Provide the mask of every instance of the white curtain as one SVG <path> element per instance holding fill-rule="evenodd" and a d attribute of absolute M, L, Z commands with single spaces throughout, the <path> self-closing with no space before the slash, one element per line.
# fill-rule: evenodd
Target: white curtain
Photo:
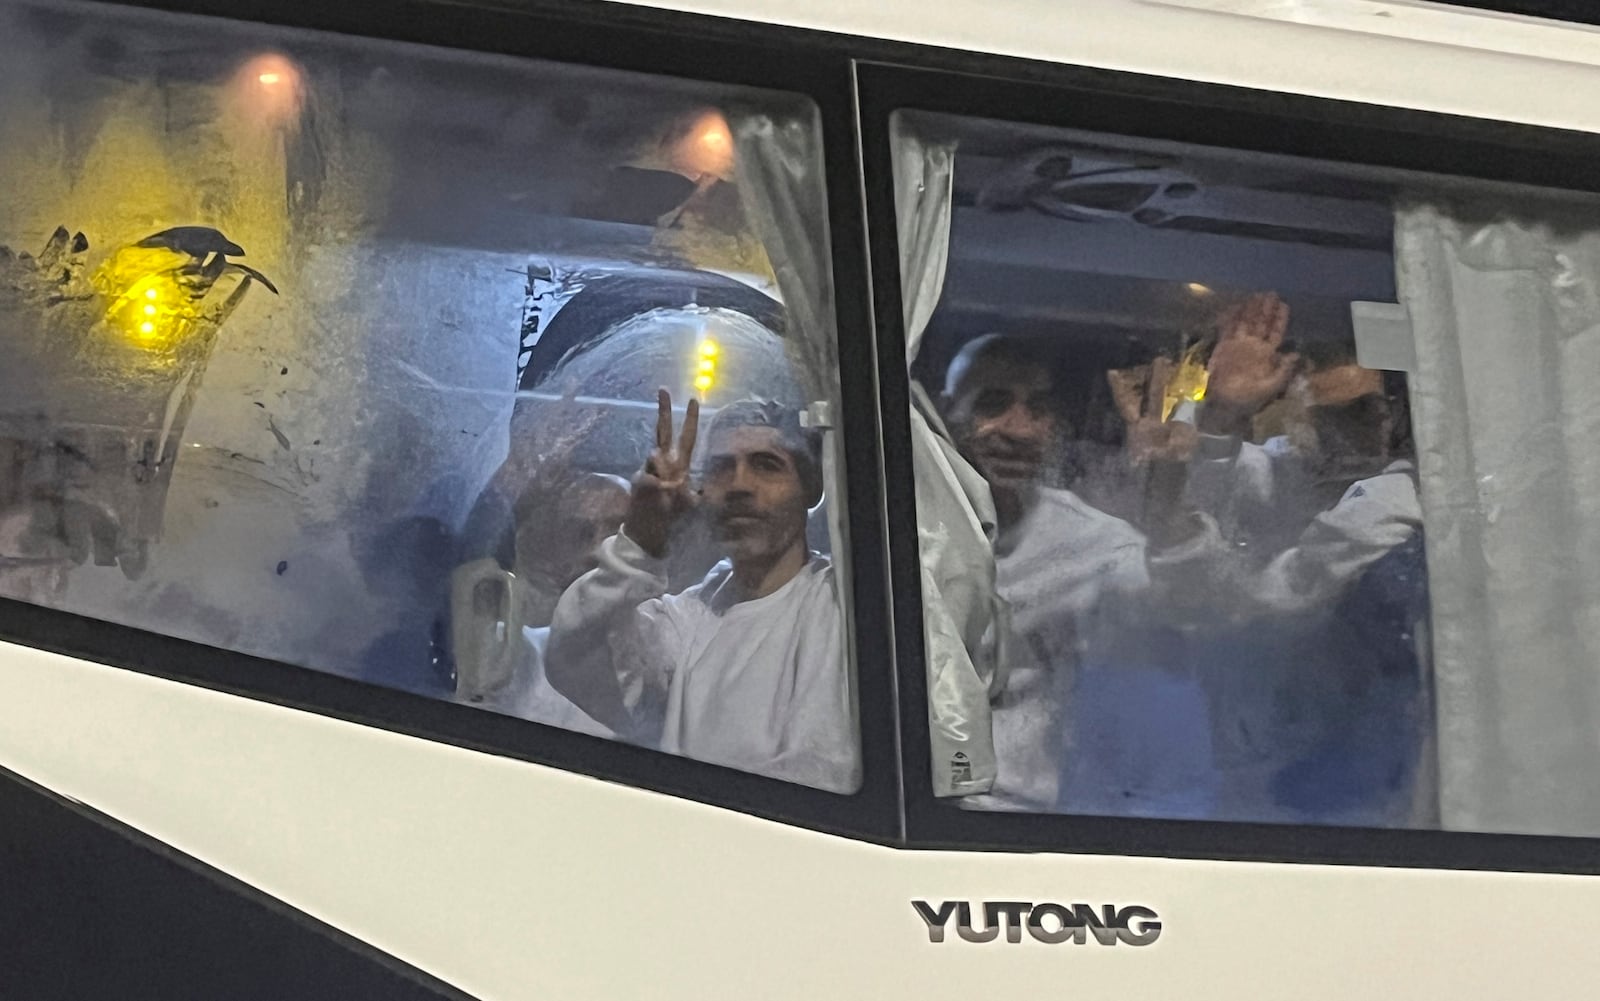
<path fill-rule="evenodd" d="M 1400 295 L 1411 313 L 1418 357 L 1411 389 L 1425 514 L 1434 635 L 1441 818 L 1445 828 L 1558 835 L 1600 835 L 1600 214 L 1552 204 L 1518 217 L 1470 204 L 1410 203 L 1397 212 L 1396 255 Z"/>
<path fill-rule="evenodd" d="M 736 153 L 735 180 L 742 210 L 763 247 L 783 301 L 786 321 L 785 342 L 794 371 L 811 398 L 802 421 L 822 432 L 825 514 L 834 560 L 849 552 L 848 509 L 836 422 L 838 391 L 838 360 L 829 230 L 819 125 L 814 115 L 781 117 L 758 111 L 731 111 L 728 116 Z M 847 630 L 855 633 L 847 562 L 835 576 Z M 852 712 L 859 728 L 859 712 L 852 683 Z"/>
<path fill-rule="evenodd" d="M 763 112 L 729 112 L 729 122 L 736 146 L 736 184 L 742 210 L 764 249 L 783 300 L 787 322 L 786 340 L 796 372 L 817 400 L 836 400 L 837 362 L 829 232 L 819 126 L 813 115 L 777 117 Z"/>
<path fill-rule="evenodd" d="M 945 278 L 949 253 L 955 150 L 954 145 L 925 141 L 897 118 L 892 136 L 898 245 L 900 257 L 907 365 L 918 356 L 921 340 L 939 300 Z"/>
<path fill-rule="evenodd" d="M 993 545 L 995 521 L 993 502 L 984 479 L 957 452 L 925 391 L 913 383 L 911 425 L 920 547 L 934 793 L 938 796 L 961 796 L 988 791 L 996 775 L 989 700 L 1004 682 L 997 670 L 1005 622 L 1004 609 L 996 596 Z M 908 367 L 912 363 L 941 293 L 948 259 L 954 146 L 925 140 L 897 119 L 892 135 L 897 218 Z"/>

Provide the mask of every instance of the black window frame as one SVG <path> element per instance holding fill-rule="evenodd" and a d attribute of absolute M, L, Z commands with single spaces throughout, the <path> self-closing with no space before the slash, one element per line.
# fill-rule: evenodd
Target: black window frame
<path fill-rule="evenodd" d="M 0 598 L 0 640 L 460 747 L 532 762 L 804 827 L 880 843 L 898 843 L 902 835 L 890 632 L 875 626 L 887 617 L 888 599 L 872 345 L 870 311 L 849 55 L 842 46 L 721 19 L 649 12 L 619 4 L 536 0 L 511 6 L 444 0 L 366 0 L 327 4 L 293 0 L 118 0 L 116 5 L 390 41 L 789 92 L 814 101 L 821 125 L 840 369 L 839 426 L 843 435 L 854 622 L 850 641 L 856 664 L 863 784 L 855 794 L 846 796 L 283 663 L 33 604 Z"/>
<path fill-rule="evenodd" d="M 1449 6 L 1577 23 L 1600 24 L 1600 10 L 1589 0 L 1434 0 L 1434 2 Z"/>
<path fill-rule="evenodd" d="M 1535 185 L 1573 192 L 1600 193 L 1600 179 L 1591 166 L 1600 155 L 1600 135 L 1092 68 L 985 56 L 946 58 L 942 69 L 897 59 L 857 63 L 856 70 L 885 441 L 885 496 L 890 514 L 891 585 L 897 634 L 907 847 L 944 850 L 1041 851 L 1199 859 L 1600 874 L 1600 838 L 1591 838 L 967 811 L 932 795 L 914 476 L 909 443 L 909 400 L 890 142 L 890 116 L 897 110 L 933 112 L 1244 151 L 1305 157 L 1332 163 L 1427 172 L 1444 176 Z"/>

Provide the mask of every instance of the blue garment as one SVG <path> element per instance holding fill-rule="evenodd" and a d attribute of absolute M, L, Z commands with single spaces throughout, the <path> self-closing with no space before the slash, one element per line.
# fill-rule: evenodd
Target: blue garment
<path fill-rule="evenodd" d="M 1427 597 L 1422 535 L 1418 533 L 1371 565 L 1330 609 L 1253 622 L 1195 646 L 1195 670 L 1207 681 L 1221 782 L 1216 819 L 1333 825 L 1404 826 L 1411 818 L 1419 760 L 1432 722 L 1427 711 L 1428 671 L 1416 631 L 1426 615 Z"/>
<path fill-rule="evenodd" d="M 1426 620 L 1428 601 L 1422 534 L 1417 535 L 1373 564 L 1340 603 L 1325 637 L 1328 645 L 1318 665 L 1342 665 L 1343 697 L 1323 721 L 1323 736 L 1274 775 L 1270 786 L 1271 801 L 1305 823 L 1396 826 L 1405 824 L 1411 812 L 1419 762 L 1431 724 L 1426 648 L 1418 644 L 1418 629 Z"/>
<path fill-rule="evenodd" d="M 1077 814 L 1207 820 L 1215 815 L 1218 780 L 1212 753 L 1212 735 L 1205 693 L 1195 679 L 1167 668 L 1111 663 L 1084 664 L 1069 699 L 1068 730 L 1072 744 L 1066 749 L 1059 811 Z"/>
<path fill-rule="evenodd" d="M 1411 820 L 1421 757 L 1431 726 L 1426 648 L 1417 638 L 1428 608 L 1422 533 L 1418 533 L 1368 566 L 1328 607 L 1254 619 L 1234 626 L 1130 630 L 1081 665 L 1067 698 L 1060 812 L 1094 815 L 1381 827 L 1405 826 Z"/>

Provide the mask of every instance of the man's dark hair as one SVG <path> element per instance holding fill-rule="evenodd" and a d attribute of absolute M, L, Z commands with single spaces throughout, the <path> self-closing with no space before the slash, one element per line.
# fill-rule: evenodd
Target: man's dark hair
<path fill-rule="evenodd" d="M 819 431 L 802 426 L 799 411 L 775 401 L 750 398 L 737 401 L 720 408 L 713 418 L 706 433 L 708 444 L 719 436 L 742 427 L 770 428 L 778 432 L 780 445 L 791 456 L 811 506 L 819 502 L 823 496 L 824 484 L 822 472 L 822 439 Z"/>
<path fill-rule="evenodd" d="M 1392 423 L 1389 445 L 1390 455 L 1397 457 L 1414 458 L 1415 446 L 1411 424 L 1411 414 L 1408 385 L 1404 373 L 1395 371 L 1382 371 L 1382 396 L 1387 406 L 1387 415 Z M 1338 339 L 1304 341 L 1296 347 L 1308 368 L 1314 371 L 1348 365 L 1360 365 L 1354 340 Z"/>
<path fill-rule="evenodd" d="M 1354 341 L 1346 339 L 1329 338 L 1304 340 L 1295 345 L 1295 350 L 1300 354 L 1303 364 L 1312 371 L 1359 364 Z"/>
<path fill-rule="evenodd" d="M 952 359 L 946 371 L 943 391 L 946 396 L 953 396 L 969 370 L 978 363 L 988 361 L 1000 361 L 1037 367 L 1049 374 L 1053 386 L 1057 382 L 1055 370 L 1043 357 L 1037 345 L 1030 345 L 1017 336 L 991 332 L 979 336 L 963 345 Z"/>

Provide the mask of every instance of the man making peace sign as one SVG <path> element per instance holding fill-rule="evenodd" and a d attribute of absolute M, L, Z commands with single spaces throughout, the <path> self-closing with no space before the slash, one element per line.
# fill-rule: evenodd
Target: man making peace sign
<path fill-rule="evenodd" d="M 720 409 L 707 431 L 703 489 L 695 491 L 689 474 L 698 434 L 698 403 L 692 399 L 675 442 L 670 395 L 661 390 L 655 447 L 634 480 L 623 529 L 600 545 L 598 565 L 563 594 L 552 625 L 547 673 L 552 684 L 591 716 L 627 739 L 683 755 L 838 792 L 852 792 L 859 784 L 860 768 L 840 607 L 831 563 L 806 547 L 807 512 L 823 498 L 820 443 L 792 410 L 770 402 L 744 400 Z M 704 505 L 727 556 L 698 584 L 676 595 L 668 594 L 664 563 L 674 526 L 698 505 Z"/>

